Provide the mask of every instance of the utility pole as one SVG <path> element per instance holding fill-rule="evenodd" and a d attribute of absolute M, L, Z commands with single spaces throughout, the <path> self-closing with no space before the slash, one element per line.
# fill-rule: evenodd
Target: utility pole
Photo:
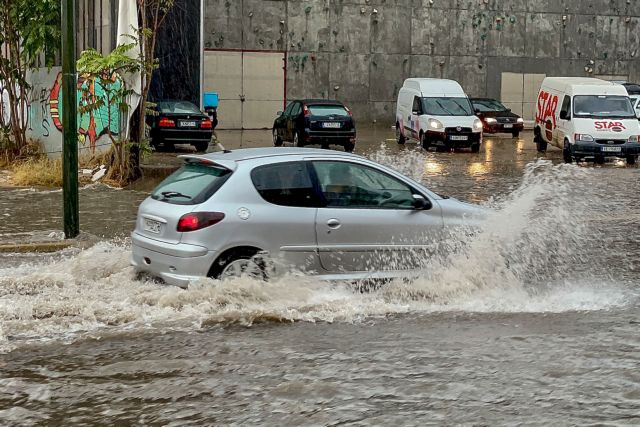
<path fill-rule="evenodd" d="M 75 0 L 61 0 L 62 58 L 63 77 L 62 82 L 62 89 L 63 93 L 62 104 L 63 146 L 63 211 L 64 231 L 66 239 L 75 238 L 79 233 L 78 154 L 77 117 L 77 83 L 76 60 L 76 21 Z"/>

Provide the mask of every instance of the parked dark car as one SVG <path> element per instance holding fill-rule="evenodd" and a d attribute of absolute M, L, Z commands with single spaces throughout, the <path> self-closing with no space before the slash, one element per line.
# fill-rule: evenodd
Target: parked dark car
<path fill-rule="evenodd" d="M 517 138 L 524 127 L 524 121 L 521 117 L 514 113 L 500 102 L 494 99 L 486 98 L 472 98 L 471 101 L 476 114 L 483 121 L 483 129 L 485 133 L 510 133 Z"/>
<path fill-rule="evenodd" d="M 151 144 L 156 148 L 161 145 L 166 149 L 172 149 L 175 144 L 189 144 L 194 146 L 197 151 L 202 152 L 206 151 L 212 136 L 213 130 L 213 124 L 211 119 L 205 114 L 194 104 L 188 101 L 182 101 L 169 100 L 157 102 L 155 109 L 158 115 L 147 115 L 147 123 L 150 127 Z"/>
<path fill-rule="evenodd" d="M 341 102 L 333 100 L 320 100 L 308 99 L 306 100 L 295 100 L 289 103 L 283 113 L 279 112 L 273 126 L 273 138 L 274 146 L 282 146 L 284 142 L 288 142 L 297 147 L 318 144 L 325 148 L 329 148 L 329 145 L 341 145 L 346 152 L 351 152 L 355 149 L 356 137 L 356 130 L 351 111 Z"/>

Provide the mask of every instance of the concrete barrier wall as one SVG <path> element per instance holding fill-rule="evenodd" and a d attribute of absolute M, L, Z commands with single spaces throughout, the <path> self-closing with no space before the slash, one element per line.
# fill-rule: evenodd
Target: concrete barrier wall
<path fill-rule="evenodd" d="M 394 117 L 396 93 L 406 77 L 439 77 L 458 80 L 470 96 L 489 96 L 501 99 L 502 73 L 595 76 L 640 81 L 640 1 L 631 0 L 279 0 L 205 0 L 204 48 L 214 49 L 275 50 L 287 52 L 287 98 L 310 97 L 332 97 L 348 102 L 359 120 L 391 123 Z"/>

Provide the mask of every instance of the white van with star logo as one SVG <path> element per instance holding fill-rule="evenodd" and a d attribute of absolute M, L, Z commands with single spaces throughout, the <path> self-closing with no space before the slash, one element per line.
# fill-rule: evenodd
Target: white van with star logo
<path fill-rule="evenodd" d="M 594 78 L 564 77 L 550 77 L 543 81 L 537 100 L 536 119 L 534 138 L 538 151 L 545 152 L 548 143 L 563 150 L 564 161 L 570 163 L 575 160 L 591 159 L 598 163 L 603 163 L 607 157 L 625 158 L 628 164 L 635 164 L 640 153 L 640 124 L 625 88 L 621 85 Z"/>

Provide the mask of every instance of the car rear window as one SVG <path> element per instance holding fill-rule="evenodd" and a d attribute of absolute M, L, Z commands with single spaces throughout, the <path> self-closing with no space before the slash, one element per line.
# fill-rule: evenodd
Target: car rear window
<path fill-rule="evenodd" d="M 346 108 L 340 105 L 308 105 L 308 108 L 312 116 L 340 116 L 345 117 L 350 115 L 346 109 Z"/>
<path fill-rule="evenodd" d="M 307 165 L 303 162 L 287 162 L 256 167 L 251 173 L 252 182 L 260 195 L 264 200 L 270 203 L 283 206 L 298 207 L 318 207 L 319 200 L 308 172 Z"/>
<path fill-rule="evenodd" d="M 191 113 L 189 114 L 202 113 L 197 106 L 190 102 L 184 101 L 168 101 L 164 102 L 160 102 L 157 104 L 159 109 L 162 113 L 167 113 L 180 114 Z"/>
<path fill-rule="evenodd" d="M 154 199 L 173 204 L 188 205 L 202 203 L 213 195 L 224 183 L 232 173 L 228 169 L 195 163 L 190 163 L 185 165 L 172 174 L 159 184 L 150 196 Z"/>

